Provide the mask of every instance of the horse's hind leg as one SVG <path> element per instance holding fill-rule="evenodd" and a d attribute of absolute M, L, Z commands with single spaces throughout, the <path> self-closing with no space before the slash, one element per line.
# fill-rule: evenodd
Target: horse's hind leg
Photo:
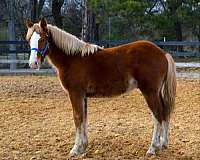
<path fill-rule="evenodd" d="M 149 155 L 155 154 L 158 149 L 160 149 L 160 139 L 162 128 L 163 113 L 163 109 L 161 101 L 158 93 L 156 92 L 155 92 L 148 94 L 144 94 L 146 100 L 148 105 L 152 112 L 153 121 L 154 123 L 153 134 L 151 144 L 147 152 L 148 156 Z"/>
<path fill-rule="evenodd" d="M 152 112 L 152 117 L 154 124 L 152 139 L 151 144 L 147 152 L 147 154 L 151 154 L 150 155 L 157 153 L 156 152 L 160 147 L 160 143 L 161 129 L 161 125 L 159 121 L 158 122 L 157 117 L 156 119 L 154 115 Z"/>
<path fill-rule="evenodd" d="M 87 106 L 86 101 L 84 96 L 78 92 L 69 92 L 70 98 L 72 104 L 73 110 L 73 114 L 76 130 L 76 134 L 75 143 L 71 151 L 70 152 L 70 156 L 76 156 L 81 154 L 84 153 L 88 144 L 87 129 Z"/>
<path fill-rule="evenodd" d="M 161 149 L 166 149 L 168 145 L 168 138 L 169 132 L 168 134 L 169 130 L 168 132 L 169 128 L 169 121 L 167 120 L 163 120 L 162 123 L 162 131 L 160 139 L 160 143 L 161 147 L 160 145 Z"/>

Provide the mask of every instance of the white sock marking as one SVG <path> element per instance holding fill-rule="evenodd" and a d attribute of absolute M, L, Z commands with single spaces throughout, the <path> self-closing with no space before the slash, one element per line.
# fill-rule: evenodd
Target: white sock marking
<path fill-rule="evenodd" d="M 165 147 L 166 148 L 168 144 L 168 140 L 169 128 L 169 122 L 165 121 L 162 121 L 162 130 L 161 143 L 161 147 Z"/>
<path fill-rule="evenodd" d="M 155 154 L 156 150 L 160 147 L 160 141 L 161 129 L 161 125 L 158 121 L 152 113 L 153 120 L 154 122 L 154 126 L 152 140 L 149 150 L 148 149 L 147 154 Z"/>
<path fill-rule="evenodd" d="M 87 115 L 85 115 L 85 109 L 84 98 L 82 103 L 83 103 L 82 107 L 83 105 L 83 121 L 78 129 L 77 127 L 76 130 L 76 134 L 75 143 L 71 151 L 70 152 L 71 155 L 74 156 L 78 155 L 84 152 L 86 148 L 88 143 L 87 128 Z"/>

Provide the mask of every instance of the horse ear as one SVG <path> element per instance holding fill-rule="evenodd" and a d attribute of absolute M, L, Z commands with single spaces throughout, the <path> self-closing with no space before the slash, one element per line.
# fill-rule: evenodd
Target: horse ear
<path fill-rule="evenodd" d="M 31 28 L 34 24 L 30 19 L 27 19 L 26 22 L 26 26 L 27 28 Z"/>
<path fill-rule="evenodd" d="M 43 16 L 40 20 L 39 24 L 43 31 L 46 32 L 47 30 L 47 21 Z"/>

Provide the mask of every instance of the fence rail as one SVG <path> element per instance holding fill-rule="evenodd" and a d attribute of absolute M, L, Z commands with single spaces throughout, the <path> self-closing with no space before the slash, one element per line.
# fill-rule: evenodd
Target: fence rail
<path fill-rule="evenodd" d="M 5 45 L 12 44 L 17 44 L 15 45 L 21 44 L 22 45 L 27 44 L 27 41 L 0 41 L 0 45 L 5 44 Z"/>
<path fill-rule="evenodd" d="M 159 46 L 200 46 L 200 41 L 164 41 L 166 42 L 162 41 L 155 41 L 153 42 Z M 101 41 L 93 41 L 96 43 L 100 45 L 105 44 L 103 45 L 110 46 L 114 46 L 122 44 L 125 44 L 130 42 L 132 41 L 124 40 L 103 40 Z"/>
<path fill-rule="evenodd" d="M 19 45 L 23 45 L 23 46 L 28 44 L 27 41 L 0 41 L 0 53 L 26 53 L 24 52 L 28 53 L 30 50 L 28 48 L 24 49 L 11 50 L 7 49 L 10 47 L 5 48 L 1 48 L 1 45 L 7 45 L 9 46 L 11 44 Z M 165 41 L 167 42 L 159 41 L 158 41 L 153 42 L 159 46 L 163 46 L 161 47 L 166 46 L 199 46 L 200 48 L 200 41 Z M 95 43 L 99 45 L 107 47 L 111 46 L 115 46 L 128 43 L 131 41 L 125 40 L 113 40 L 109 41 L 107 40 L 103 40 L 101 41 L 96 41 L 92 42 Z"/>
<path fill-rule="evenodd" d="M 27 41 L 0 41 L 0 68 L 2 68 L 2 65 L 5 64 L 11 64 L 15 63 L 19 64 L 26 63 L 28 62 L 27 58 L 30 52 Z M 169 41 L 165 42 L 159 41 L 155 41 L 156 44 L 171 54 L 175 57 L 200 57 L 200 42 L 198 41 Z M 103 40 L 105 41 L 100 41 L 92 42 L 102 46 L 106 47 L 105 48 L 119 45 L 131 42 L 127 40 L 119 40 L 113 41 Z M 20 55 L 24 54 L 23 55 L 25 56 L 17 56 L 16 55 L 17 59 L 11 59 L 12 56 L 9 56 L 13 54 Z M 11 50 L 9 49 L 9 45 L 16 45 L 16 50 Z M 181 47 L 184 49 L 180 51 L 179 48 L 179 47 Z"/>
<path fill-rule="evenodd" d="M 4 59 L 0 59 L 0 63 L 4 64 L 11 63 L 28 63 L 28 60 L 16 60 Z"/>
<path fill-rule="evenodd" d="M 0 54 L 5 53 L 15 54 L 20 53 L 29 53 L 30 51 L 31 50 L 25 49 L 20 49 L 12 50 L 4 48 L 0 48 Z"/>
<path fill-rule="evenodd" d="M 160 46 L 200 46 L 200 42 L 198 41 L 168 41 L 164 42 L 160 41 L 156 41 L 155 43 Z"/>

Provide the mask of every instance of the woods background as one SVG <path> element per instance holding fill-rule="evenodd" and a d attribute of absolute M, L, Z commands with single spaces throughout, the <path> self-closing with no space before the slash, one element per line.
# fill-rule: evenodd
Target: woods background
<path fill-rule="evenodd" d="M 178 41 L 200 41 L 200 0 L 1 0 L 0 7 L 0 40 L 24 40 L 26 31 L 25 22 L 27 18 L 37 21 L 39 16 L 43 16 L 47 18 L 49 23 L 54 24 L 70 33 L 88 41 L 111 40 L 129 40 L 146 39 L 154 41 L 164 40 L 169 41 L 175 40 Z"/>

